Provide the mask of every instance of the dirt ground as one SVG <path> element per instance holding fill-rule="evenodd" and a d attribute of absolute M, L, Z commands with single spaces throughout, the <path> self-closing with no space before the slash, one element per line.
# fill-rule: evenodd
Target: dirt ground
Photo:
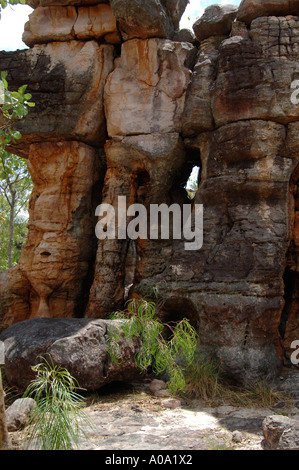
<path fill-rule="evenodd" d="M 282 414 L 299 419 L 299 402 L 279 402 L 271 407 L 234 406 L 227 402 L 210 405 L 200 400 L 173 400 L 153 396 L 149 391 L 148 383 L 129 384 L 131 385 L 117 384 L 109 385 L 96 394 L 88 396 L 85 411 L 88 415 L 91 425 L 81 425 L 84 432 L 80 438 L 78 450 L 123 451 L 134 451 L 177 450 L 186 451 L 209 450 L 264 450 L 262 427 L 262 423 L 265 417 L 275 414 Z M 21 432 L 10 433 L 14 450 L 21 449 L 23 438 Z"/>

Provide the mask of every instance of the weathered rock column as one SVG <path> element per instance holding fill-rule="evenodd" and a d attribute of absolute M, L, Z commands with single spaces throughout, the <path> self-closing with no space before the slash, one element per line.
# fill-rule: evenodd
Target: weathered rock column
<path fill-rule="evenodd" d="M 108 134 L 111 140 L 106 143 L 107 171 L 103 193 L 103 203 L 112 204 L 117 215 L 118 196 L 127 198 L 125 207 L 119 208 L 124 219 L 125 233 L 121 240 L 116 232 L 116 240 L 99 240 L 94 280 L 90 295 L 87 315 L 96 317 L 123 307 L 126 288 L 131 284 L 137 284 L 143 279 L 160 272 L 164 269 L 166 259 L 170 258 L 172 251 L 172 241 L 162 242 L 150 240 L 149 229 L 143 239 L 130 240 L 125 231 L 131 219 L 124 214 L 129 206 L 136 203 L 142 204 L 146 208 L 149 223 L 150 205 L 175 202 L 182 202 L 183 198 L 173 199 L 171 191 L 180 178 L 187 157 L 180 134 L 181 120 L 185 99 L 185 94 L 190 78 L 190 69 L 195 51 L 193 45 L 152 38 L 154 39 L 133 39 L 122 44 L 121 58 L 117 59 L 115 70 L 109 75 L 105 88 L 105 106 Z M 126 262 L 130 263 L 131 277 L 127 278 Z M 133 250 L 135 260 L 129 259 Z M 120 225 L 116 218 L 116 228 Z M 185 192 L 185 202 L 188 202 Z"/>
<path fill-rule="evenodd" d="M 21 131 L 23 138 L 12 150 L 27 159 L 34 186 L 30 202 L 29 230 L 26 244 L 17 267 L 0 274 L 1 306 L 1 327 L 33 317 L 68 317 L 84 315 L 89 291 L 93 276 L 93 267 L 96 250 L 95 223 L 95 208 L 101 200 L 101 193 L 106 167 L 103 147 L 106 137 L 106 124 L 103 103 L 103 94 L 106 77 L 113 69 L 114 45 L 106 43 L 119 41 L 115 19 L 109 4 L 84 7 L 85 1 L 80 7 L 68 6 L 61 2 L 60 6 L 52 6 L 47 2 L 42 2 L 31 14 L 24 33 L 24 40 L 31 48 L 27 50 L 1 54 L 1 69 L 9 71 L 8 80 L 12 89 L 27 83 L 36 106 L 16 127 Z M 90 28 L 90 16 L 97 21 Z"/>

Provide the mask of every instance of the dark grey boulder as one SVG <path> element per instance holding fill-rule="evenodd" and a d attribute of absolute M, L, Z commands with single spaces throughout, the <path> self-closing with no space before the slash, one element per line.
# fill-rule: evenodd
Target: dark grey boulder
<path fill-rule="evenodd" d="M 144 0 L 111 0 L 110 4 L 119 24 L 120 31 L 124 40 L 135 38 L 139 38 L 144 39 L 152 37 L 157 37 L 168 38 L 172 36 L 174 30 L 172 22 L 159 0 L 147 0 L 145 3 Z"/>
<path fill-rule="evenodd" d="M 212 36 L 216 36 L 229 35 L 232 27 L 232 24 L 235 19 L 237 15 L 238 7 L 233 5 L 211 5 L 205 9 L 204 14 L 194 23 L 193 28 L 196 37 L 198 41 L 202 41 Z"/>
<path fill-rule="evenodd" d="M 122 347 L 122 363 L 118 366 L 112 361 L 107 349 L 108 330 L 112 321 L 99 319 L 77 319 L 73 318 L 63 319 L 37 318 L 14 324 L 1 333 L 0 338 L 4 343 L 5 349 L 5 373 L 8 383 L 18 391 L 22 393 L 34 377 L 32 367 L 41 361 L 41 356 L 50 355 L 54 363 L 66 368 L 78 382 L 80 386 L 88 391 L 94 391 L 107 384 L 116 381 L 129 381 L 141 377 L 141 371 L 135 366 L 134 357 L 136 351 L 133 344 L 124 343 Z"/>
<path fill-rule="evenodd" d="M 153 37 L 166 38 L 171 38 L 176 30 L 179 28 L 179 23 L 182 16 L 188 3 L 188 0 L 110 0 L 111 7 L 117 19 L 122 36 L 124 40 L 135 38 L 139 38 L 144 39 Z"/>

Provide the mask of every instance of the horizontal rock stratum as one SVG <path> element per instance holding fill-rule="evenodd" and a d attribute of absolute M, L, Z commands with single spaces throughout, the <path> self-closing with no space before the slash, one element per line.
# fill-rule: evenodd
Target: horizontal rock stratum
<path fill-rule="evenodd" d="M 291 361 L 294 341 L 299 340 L 298 314 L 299 296 L 298 258 L 299 102 L 299 1 L 243 0 L 239 7 L 218 5 L 208 8 L 193 26 L 194 33 L 179 32 L 179 22 L 186 6 L 186 0 L 74 1 L 33 0 L 29 3 L 34 9 L 25 28 L 24 39 L 30 47 L 26 50 L 0 53 L 1 70 L 7 70 L 11 90 L 26 83 L 36 105 L 25 119 L 16 124 L 24 137 L 10 149 L 27 159 L 34 186 L 31 198 L 28 236 L 18 264 L 8 271 L 0 273 L 0 329 L 41 317 L 60 320 L 78 318 L 84 322 L 101 319 L 117 309 L 123 309 L 128 298 L 142 294 L 144 285 L 164 299 L 159 313 L 166 322 L 188 317 L 198 331 L 200 350 L 218 358 L 225 373 L 236 381 L 250 382 L 277 375 L 282 365 L 297 366 Z M 183 239 L 96 239 L 96 206 L 104 203 L 116 209 L 120 196 L 125 196 L 128 204 L 141 204 L 148 210 L 152 204 L 187 206 L 194 212 L 197 205 L 203 204 L 203 246 L 200 250 L 186 251 Z M 194 200 L 190 200 L 185 189 L 191 170 L 199 167 L 198 187 Z"/>

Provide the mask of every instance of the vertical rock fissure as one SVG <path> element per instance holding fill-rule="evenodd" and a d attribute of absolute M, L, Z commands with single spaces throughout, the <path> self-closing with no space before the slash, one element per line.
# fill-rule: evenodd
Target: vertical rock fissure
<path fill-rule="evenodd" d="M 284 306 L 282 310 L 279 328 L 279 332 L 283 345 L 284 357 L 287 363 L 290 364 L 290 347 L 293 340 L 296 339 L 296 333 L 298 330 L 298 320 L 299 300 L 299 274 L 298 270 L 299 252 L 298 221 L 299 213 L 299 200 L 298 196 L 299 182 L 299 168 L 297 167 L 291 179 L 290 186 L 290 197 L 292 198 L 290 206 L 290 215 L 291 224 L 290 241 L 286 255 L 286 265 L 283 277 L 284 283 Z"/>

